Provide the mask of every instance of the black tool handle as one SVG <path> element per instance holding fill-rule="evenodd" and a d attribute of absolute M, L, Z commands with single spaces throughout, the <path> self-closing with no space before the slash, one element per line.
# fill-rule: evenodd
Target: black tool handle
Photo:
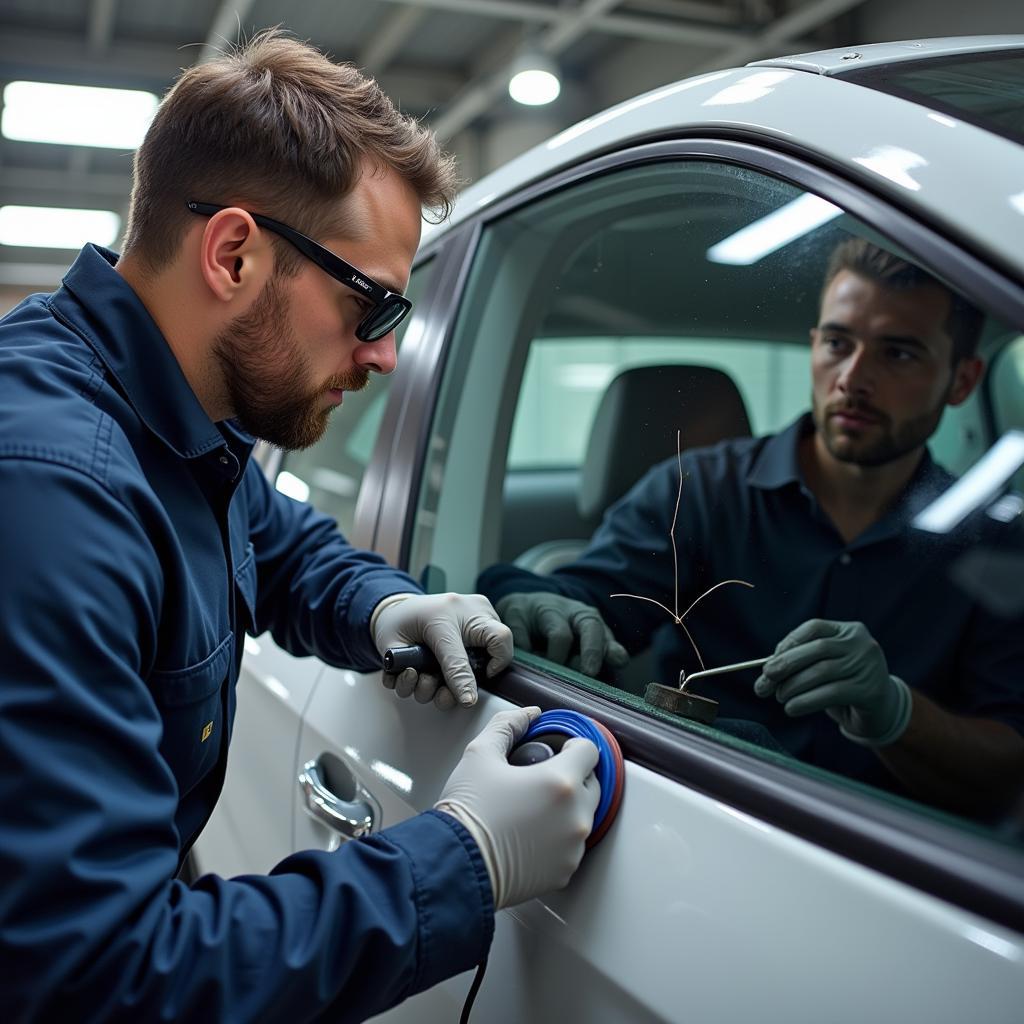
<path fill-rule="evenodd" d="M 422 672 L 438 675 L 442 675 L 439 663 L 431 650 L 426 645 L 411 645 L 407 646 L 387 648 L 383 655 L 383 667 L 385 672 L 397 674 L 410 667 Z M 470 666 L 475 675 L 483 675 L 490 657 L 484 647 L 467 647 L 467 653 Z"/>

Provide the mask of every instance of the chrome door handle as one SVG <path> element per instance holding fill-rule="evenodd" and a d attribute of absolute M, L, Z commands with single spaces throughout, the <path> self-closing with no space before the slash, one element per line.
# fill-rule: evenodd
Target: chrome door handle
<path fill-rule="evenodd" d="M 329 755 L 322 755 L 321 759 L 312 760 L 306 763 L 298 776 L 299 785 L 304 797 L 304 808 L 311 817 L 346 838 L 356 838 L 374 832 L 380 818 L 379 805 L 369 792 L 362 787 L 340 759 Z M 352 800 L 343 800 L 327 786 L 321 766 L 321 760 L 329 756 L 331 761 L 349 774 L 348 787 L 354 791 Z"/>

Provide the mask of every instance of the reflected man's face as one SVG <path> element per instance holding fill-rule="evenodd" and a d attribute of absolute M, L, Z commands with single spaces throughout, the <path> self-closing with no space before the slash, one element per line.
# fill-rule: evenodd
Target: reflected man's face
<path fill-rule="evenodd" d="M 941 286 L 928 284 L 898 291 L 843 269 L 833 279 L 823 295 L 818 325 L 811 330 L 813 403 L 814 422 L 827 452 L 838 461 L 868 466 L 883 465 L 922 446 L 937 428 L 946 404 L 959 404 L 971 393 L 977 374 L 972 371 L 973 359 L 960 360 L 956 368 L 952 366 L 953 341 L 946 329 L 952 298 Z"/>

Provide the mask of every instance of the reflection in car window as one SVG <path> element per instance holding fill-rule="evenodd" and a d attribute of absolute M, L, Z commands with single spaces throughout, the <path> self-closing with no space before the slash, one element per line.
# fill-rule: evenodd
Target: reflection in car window
<path fill-rule="evenodd" d="M 1012 333 L 838 207 L 758 172 L 709 162 L 684 161 L 628 168 L 588 180 L 510 213 L 485 228 L 460 310 L 434 425 L 412 544 L 411 572 L 430 566 L 448 589 L 482 589 L 513 629 L 519 651 L 532 651 L 567 681 L 793 768 L 994 822 L 1016 796 L 1024 749 L 1024 601 L 1013 581 L 1022 563 L 1019 516 L 991 516 L 983 504 L 946 533 L 918 529 L 913 521 L 994 442 L 982 361 L 1007 345 Z M 688 708 L 669 714 L 649 703 L 651 682 L 677 692 L 683 674 L 772 657 L 769 664 L 696 680 L 689 691 L 715 712 L 701 723 Z M 906 736 L 927 739 L 909 754 Z"/>
<path fill-rule="evenodd" d="M 335 519 L 343 533 L 351 535 L 360 485 L 378 433 L 394 376 L 374 374 L 364 391 L 345 393 L 343 414 L 332 417 L 324 437 L 308 449 L 286 454 L 275 481 L 276 488 L 300 500 L 307 501 Z M 412 272 L 406 294 L 415 305 L 421 298 L 430 266 L 429 261 L 417 266 Z M 396 343 L 399 347 L 411 317 L 401 324 L 396 333 Z"/>
<path fill-rule="evenodd" d="M 1024 143 L 1024 53 L 1003 51 L 990 54 L 946 57 L 854 71 L 844 76 L 849 80 L 923 104 L 941 112 L 958 117 L 1017 142 Z"/>

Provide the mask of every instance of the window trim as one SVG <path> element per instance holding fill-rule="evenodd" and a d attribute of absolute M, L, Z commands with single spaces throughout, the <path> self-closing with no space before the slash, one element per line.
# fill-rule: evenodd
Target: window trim
<path fill-rule="evenodd" d="M 598 718 L 618 736 L 628 759 L 847 858 L 999 924 L 1024 932 L 1024 852 L 954 826 L 948 826 L 856 792 L 797 774 L 651 718 L 584 691 L 557 675 L 517 664 L 501 677 L 485 684 L 490 691 L 516 703 L 576 709 Z M 407 567 L 423 467 L 457 312 L 484 227 L 518 208 L 592 177 L 649 162 L 716 160 L 766 173 L 825 196 L 906 250 L 929 269 L 964 284 L 967 294 L 1005 320 L 1024 324 L 1024 291 L 1019 284 L 969 250 L 903 211 L 890 195 L 876 193 L 844 175 L 849 169 L 823 168 L 819 157 L 741 132 L 643 143 L 598 156 L 519 191 L 433 240 L 422 255 L 441 254 L 437 290 L 427 314 L 421 345 L 407 355 L 411 364 L 403 393 L 394 395 L 381 430 L 394 438 L 387 462 L 373 478 L 380 512 L 374 538 L 377 550 L 395 564 Z M 407 431 L 417 439 L 415 445 L 399 446 L 398 435 Z"/>
<path fill-rule="evenodd" d="M 583 689 L 561 677 L 517 662 L 504 674 L 483 684 L 487 690 L 519 706 L 538 705 L 543 709 L 563 708 L 581 712 L 601 722 L 615 735 L 622 748 L 625 759 L 839 855 L 1005 927 L 1024 933 L 1024 849 L 1001 845 L 983 835 L 902 808 L 867 793 L 787 770 L 769 761 L 662 722 Z"/>

